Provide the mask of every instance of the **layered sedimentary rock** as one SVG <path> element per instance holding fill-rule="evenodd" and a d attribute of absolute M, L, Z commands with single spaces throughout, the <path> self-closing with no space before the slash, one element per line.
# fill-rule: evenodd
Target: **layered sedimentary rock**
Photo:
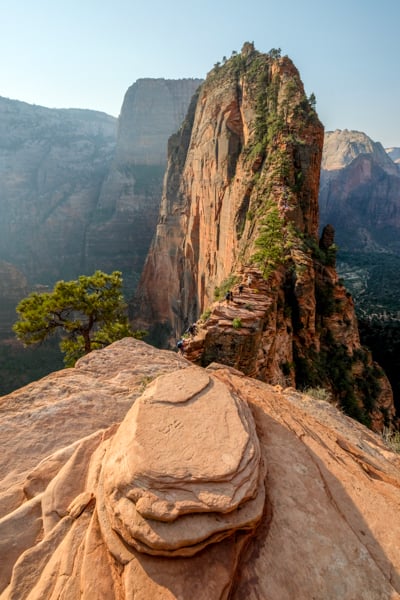
<path fill-rule="evenodd" d="M 124 420 L 110 445 L 105 457 L 100 484 L 103 506 L 99 508 L 104 535 L 110 537 L 114 552 L 120 553 L 124 547 L 122 541 L 140 552 L 156 556 L 193 556 L 210 544 L 219 542 L 239 531 L 253 530 L 262 515 L 264 504 L 263 471 L 260 467 L 260 450 L 252 416 L 246 404 L 234 397 L 228 388 L 200 369 L 193 367 L 185 371 L 162 376 L 146 389 Z"/>
<path fill-rule="evenodd" d="M 303 234 L 315 236 L 318 228 L 318 208 L 316 197 L 319 181 L 319 167 L 322 149 L 323 129 L 314 111 L 309 107 L 297 70 L 289 59 L 260 54 L 249 43 L 240 54 L 233 57 L 222 67 L 216 67 L 208 76 L 191 106 L 180 132 L 171 138 L 169 144 L 169 161 L 156 236 L 149 254 L 139 290 L 140 314 L 163 325 L 173 337 L 213 299 L 214 290 L 234 269 L 250 260 L 261 219 L 267 212 L 265 204 L 269 202 L 272 189 L 277 191 L 271 198 L 279 209 L 281 218 L 290 217 Z M 302 189 L 295 194 L 293 188 L 296 184 Z M 273 123 L 269 135 L 267 122 Z"/>
<path fill-rule="evenodd" d="M 277 598 L 368 598 L 374 600 L 400 597 L 400 565 L 398 547 L 400 528 L 400 460 L 377 436 L 324 401 L 318 401 L 290 388 L 284 390 L 247 377 L 235 370 L 214 363 L 205 370 L 168 351 L 156 350 L 137 340 L 128 338 L 87 356 L 73 368 L 52 375 L 1 399 L 2 435 L 0 442 L 0 599 L 129 599 L 198 600 Z"/>
<path fill-rule="evenodd" d="M 148 256 L 135 301 L 136 323 L 150 331 L 153 341 L 161 345 L 175 344 L 176 339 L 203 313 L 216 311 L 194 343 L 190 342 L 187 355 L 204 366 L 213 360 L 239 368 L 247 374 L 272 383 L 328 387 L 350 414 L 369 421 L 374 410 L 374 426 L 382 427 L 384 420 L 391 421 L 394 411 L 389 383 L 381 371 L 376 371 L 368 352 L 361 348 L 352 299 L 339 280 L 335 268 L 336 248 L 332 231 L 319 240 L 318 190 L 323 142 L 323 129 L 312 104 L 305 96 L 299 74 L 292 62 L 275 51 L 266 55 L 258 53 L 251 44 L 245 44 L 241 53 L 211 71 L 193 101 L 181 130 L 169 140 L 169 158 L 157 231 Z M 213 301 L 236 283 L 246 283 L 248 275 L 252 282 L 245 315 L 213 305 Z"/>

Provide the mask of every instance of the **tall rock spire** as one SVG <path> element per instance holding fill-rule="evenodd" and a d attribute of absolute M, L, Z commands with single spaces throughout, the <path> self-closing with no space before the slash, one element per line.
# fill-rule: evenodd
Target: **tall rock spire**
<path fill-rule="evenodd" d="M 325 246 L 318 241 L 318 191 L 323 142 L 323 127 L 316 114 L 313 98 L 307 99 L 298 71 L 289 59 L 276 50 L 264 55 L 247 42 L 241 52 L 212 70 L 194 98 L 182 127 L 169 141 L 169 158 L 156 234 L 145 265 L 135 302 L 137 324 L 148 329 L 154 342 L 164 346 L 173 343 L 182 332 L 205 311 L 212 313 L 209 327 L 205 325 L 192 357 L 203 366 L 214 360 L 235 366 L 248 374 L 273 383 L 302 386 L 328 386 L 352 415 L 362 419 L 366 413 L 363 402 L 370 394 L 366 369 L 376 397 L 367 410 L 368 415 L 384 394 L 385 416 L 392 411 L 390 387 L 383 375 L 374 372 L 370 355 L 361 349 L 352 299 L 340 283 L 335 268 L 335 245 Z M 213 304 L 227 286 L 245 282 L 249 274 L 252 281 L 250 298 Z M 380 412 L 376 418 L 381 424 L 384 414 Z"/>

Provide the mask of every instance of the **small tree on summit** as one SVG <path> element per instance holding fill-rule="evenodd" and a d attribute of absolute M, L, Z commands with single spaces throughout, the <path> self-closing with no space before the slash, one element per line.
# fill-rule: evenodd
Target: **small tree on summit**
<path fill-rule="evenodd" d="M 144 332 L 132 332 L 126 314 L 126 307 L 122 293 L 122 274 L 116 270 L 110 275 L 97 270 L 92 276 L 80 276 L 78 280 L 57 282 L 52 292 L 40 293 L 34 292 L 20 302 L 16 309 L 20 319 L 14 324 L 13 329 L 19 339 L 26 345 L 30 345 L 42 342 L 57 332 L 61 332 L 60 350 L 65 354 L 64 363 L 68 366 L 73 366 L 77 359 L 85 354 L 128 336 L 143 337 Z"/>

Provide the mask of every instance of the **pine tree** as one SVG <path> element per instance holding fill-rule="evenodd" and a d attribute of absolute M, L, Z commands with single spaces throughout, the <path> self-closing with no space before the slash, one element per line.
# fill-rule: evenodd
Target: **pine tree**
<path fill-rule="evenodd" d="M 78 280 L 57 282 L 52 292 L 39 293 L 34 292 L 20 302 L 16 309 L 20 319 L 14 324 L 13 329 L 19 339 L 26 345 L 38 344 L 57 332 L 61 333 L 60 349 L 65 354 L 64 363 L 68 366 L 73 366 L 77 359 L 85 354 L 128 336 L 143 337 L 144 332 L 132 332 L 128 322 L 125 304 L 122 293 L 122 274 L 118 271 L 108 274 L 97 271 L 91 276 L 80 276 Z"/>

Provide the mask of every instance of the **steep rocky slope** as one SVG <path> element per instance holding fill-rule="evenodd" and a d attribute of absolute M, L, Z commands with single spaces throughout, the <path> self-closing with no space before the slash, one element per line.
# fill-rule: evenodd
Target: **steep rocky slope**
<path fill-rule="evenodd" d="M 374 427 L 380 428 L 394 416 L 390 384 L 360 344 L 352 299 L 339 280 L 335 268 L 335 247 L 332 227 L 318 241 L 318 190 L 324 131 L 312 105 L 307 99 L 298 72 L 290 60 L 274 51 L 266 55 L 257 52 L 251 44 L 245 44 L 241 53 L 211 71 L 193 101 L 181 130 L 169 141 L 169 159 L 156 235 L 149 253 L 135 302 L 136 323 L 150 330 L 153 341 L 162 345 L 174 344 L 178 336 L 206 310 L 211 314 L 187 348 L 187 356 L 204 366 L 214 360 L 235 366 L 247 374 L 272 383 L 328 387 L 349 413 L 368 422 L 372 419 Z M 247 303 L 224 305 L 212 303 L 228 286 L 247 281 L 249 276 L 252 282 Z"/>
<path fill-rule="evenodd" d="M 158 350 L 134 339 L 125 339 L 80 360 L 75 367 L 49 376 L 1 399 L 2 427 L 0 462 L 0 599 L 23 599 L 151 599 L 248 600 L 263 598 L 308 600 L 315 598 L 337 600 L 400 598 L 400 565 L 398 549 L 400 530 L 400 460 L 377 436 L 324 401 L 317 401 L 290 388 L 273 387 L 216 363 L 203 370 L 171 352 Z"/>

